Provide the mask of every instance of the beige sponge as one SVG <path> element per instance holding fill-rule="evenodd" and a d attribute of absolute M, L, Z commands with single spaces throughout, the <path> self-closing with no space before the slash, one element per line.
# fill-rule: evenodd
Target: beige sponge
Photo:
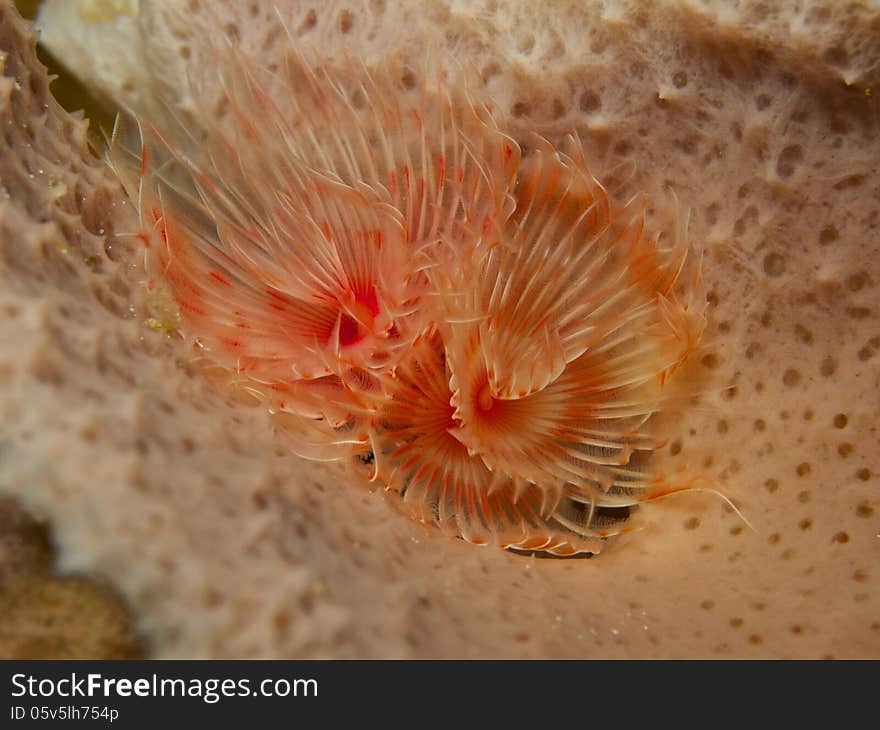
<path fill-rule="evenodd" d="M 554 142 L 577 131 L 594 172 L 617 197 L 647 191 L 659 217 L 669 210 L 670 190 L 690 213 L 690 236 L 701 248 L 709 304 L 708 351 L 700 359 L 706 394 L 672 428 L 664 459 L 715 476 L 755 529 L 710 493 L 686 495 L 650 506 L 650 528 L 620 538 L 593 560 L 540 560 L 452 541 L 401 516 L 344 464 L 313 464 L 294 457 L 260 410 L 231 403 L 198 373 L 190 352 L 144 321 L 135 257 L 121 233 L 135 232 L 132 211 L 100 165 L 70 141 L 83 127 L 44 105 L 46 80 L 32 60 L 25 30 L 6 2 L 0 4 L 0 31 L 6 56 L 2 116 L 14 120 L 0 160 L 5 188 L 0 213 L 0 276 L 3 280 L 0 408 L 4 417 L 0 489 L 51 520 L 64 567 L 87 570 L 110 580 L 130 602 L 157 656 L 874 657 L 880 655 L 877 392 L 880 379 L 878 165 L 877 69 L 880 9 L 860 3 L 500 2 L 407 1 L 230 3 L 187 2 L 121 2 L 46 2 L 40 22 L 49 49 L 98 92 L 144 114 L 156 113 L 157 98 L 175 99 L 189 119 L 224 111 L 193 106 L 186 80 L 206 60 L 200 36 L 226 33 L 270 64 L 290 38 L 309 53 L 365 58 L 369 64 L 395 54 L 419 67 L 427 49 L 475 71 L 522 142 L 535 130 Z M 128 63 L 119 45 L 134 49 Z"/>

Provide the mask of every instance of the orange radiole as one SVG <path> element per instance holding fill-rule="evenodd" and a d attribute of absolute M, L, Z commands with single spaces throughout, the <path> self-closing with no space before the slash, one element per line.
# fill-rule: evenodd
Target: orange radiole
<path fill-rule="evenodd" d="M 691 487 L 652 470 L 652 453 L 661 443 L 653 428 L 656 414 L 682 393 L 671 386 L 681 365 L 698 347 L 705 320 L 697 257 L 692 255 L 682 219 L 663 236 L 649 234 L 643 198 L 615 202 L 591 173 L 575 139 L 565 153 L 536 136 L 525 159 L 495 112 L 464 83 L 434 69 L 416 83 L 398 68 L 309 64 L 299 52 L 290 52 L 271 73 L 232 45 L 218 55 L 227 116 L 210 123 L 203 141 L 187 134 L 179 122 L 140 120 L 141 149 L 132 155 L 115 143 L 113 162 L 141 210 L 148 285 L 168 290 L 179 307 L 180 331 L 273 411 L 299 417 L 326 455 L 370 460 L 373 481 L 399 495 L 410 515 L 473 543 L 563 555 L 600 552 L 606 538 L 632 528 L 634 506 Z"/>

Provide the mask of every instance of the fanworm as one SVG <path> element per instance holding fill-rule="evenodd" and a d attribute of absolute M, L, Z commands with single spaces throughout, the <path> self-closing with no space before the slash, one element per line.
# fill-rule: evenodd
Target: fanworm
<path fill-rule="evenodd" d="M 691 486 L 651 469 L 651 455 L 662 443 L 653 431 L 654 417 L 681 392 L 672 385 L 681 364 L 698 349 L 706 317 L 697 257 L 691 253 L 682 217 L 664 236 L 649 232 L 644 198 L 615 202 L 592 175 L 575 138 L 564 153 L 536 135 L 524 157 L 497 114 L 464 83 L 436 70 L 414 85 L 392 66 L 309 64 L 299 52 L 289 52 L 271 73 L 232 45 L 224 50 L 219 79 L 226 117 L 202 121 L 206 134 L 189 136 L 182 122 L 142 120 L 139 150 L 114 144 L 113 162 L 140 208 L 148 287 L 168 290 L 178 306 L 181 331 L 275 413 L 294 415 L 303 427 L 302 450 L 328 458 L 360 457 L 371 465 L 371 479 L 398 495 L 411 516 L 476 544 L 564 555 L 599 552 L 607 538 L 634 527 L 633 507 Z"/>

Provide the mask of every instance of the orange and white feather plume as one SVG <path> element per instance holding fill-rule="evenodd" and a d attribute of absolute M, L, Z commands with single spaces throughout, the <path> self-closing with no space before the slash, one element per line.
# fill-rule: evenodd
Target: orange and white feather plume
<path fill-rule="evenodd" d="M 468 86 L 435 69 L 416 84 L 400 68 L 310 63 L 296 50 L 279 59 L 273 73 L 232 45 L 217 54 L 226 117 L 193 136 L 175 119 L 139 120 L 140 145 L 114 144 L 112 158 L 140 210 L 148 286 L 168 291 L 179 309 L 180 329 L 213 364 L 226 370 L 270 409 L 301 420 L 323 455 L 371 460 L 373 481 L 398 494 L 410 515 L 473 543 L 560 555 L 600 552 L 606 538 L 632 528 L 635 506 L 690 487 L 652 469 L 652 452 L 662 443 L 653 429 L 656 414 L 678 398 L 682 388 L 671 385 L 681 364 L 699 347 L 706 306 L 699 287 L 699 261 L 691 254 L 684 221 L 662 237 L 648 232 L 644 200 L 614 201 L 592 175 L 575 139 L 566 153 L 537 137 L 526 159 L 497 116 Z"/>

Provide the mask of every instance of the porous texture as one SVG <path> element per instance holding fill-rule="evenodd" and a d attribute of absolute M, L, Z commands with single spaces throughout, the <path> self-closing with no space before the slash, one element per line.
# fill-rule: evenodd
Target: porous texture
<path fill-rule="evenodd" d="M 44 410 L 44 417 L 62 422 L 60 411 L 69 401 L 54 398 L 51 385 L 45 392 L 35 391 L 29 383 L 61 383 L 66 379 L 64 345 L 49 342 L 57 328 L 64 329 L 78 301 L 102 301 L 107 307 L 125 310 L 115 266 L 105 256 L 103 245 L 111 232 L 112 201 L 120 192 L 98 160 L 90 159 L 85 148 L 86 125 L 60 110 L 50 96 L 45 72 L 33 59 L 34 38 L 5 5 L 0 12 L 0 194 L 0 319 L 2 331 L 0 350 L 0 421 L 0 479 L 19 496 L 30 491 L 28 440 L 40 437 L 40 418 L 29 425 L 22 423 L 22 412 Z M 77 575 L 59 575 L 52 567 L 52 555 L 44 527 L 28 517 L 12 500 L 0 499 L 0 658 L 128 658 L 143 652 L 124 604 L 103 584 Z"/>
<path fill-rule="evenodd" d="M 127 597 L 156 656 L 867 657 L 880 655 L 877 423 L 878 351 L 878 122 L 875 79 L 880 11 L 857 3 L 706 3 L 326 3 L 276 2 L 296 42 L 370 59 L 433 45 L 475 68 L 523 141 L 532 129 L 554 140 L 577 130 L 598 178 L 619 195 L 643 189 L 664 206 L 670 188 L 691 214 L 691 236 L 704 249 L 704 273 L 712 313 L 701 367 L 709 377 L 706 394 L 675 428 L 667 459 L 714 474 L 757 530 L 753 533 L 719 498 L 694 494 L 651 506 L 651 528 L 616 540 L 599 558 L 541 561 L 449 540 L 402 517 L 345 465 L 305 463 L 293 457 L 261 411 L 228 403 L 193 367 L 191 353 L 147 326 L 141 313 L 136 271 L 123 271 L 104 254 L 107 234 L 135 224 L 115 185 L 76 145 L 58 143 L 58 134 L 7 140 L 0 171 L 22 170 L 0 209 L 4 317 L 0 351 L 4 429 L 0 489 L 51 520 L 63 565 L 106 577 Z M 127 73 L 142 96 L 124 103 L 149 105 L 153 82 L 169 94 L 199 53 L 198 34 L 218 21 L 268 63 L 288 39 L 266 4 L 230 3 L 219 20 L 191 1 L 184 26 L 168 3 L 141 1 L 139 15 L 97 21 L 83 12 L 53 24 L 54 2 L 43 16 L 53 52 L 109 96 L 117 94 Z M 1 45 L 12 52 L 6 64 L 4 119 L 17 112 L 36 129 L 46 90 L 4 2 Z M 65 50 L 127 32 L 142 44 L 143 64 L 120 70 Z M 53 175 L 33 170 L 34 153 L 60 162 L 70 197 L 54 197 Z M 119 260 L 136 263 L 118 237 L 109 241 Z"/>

